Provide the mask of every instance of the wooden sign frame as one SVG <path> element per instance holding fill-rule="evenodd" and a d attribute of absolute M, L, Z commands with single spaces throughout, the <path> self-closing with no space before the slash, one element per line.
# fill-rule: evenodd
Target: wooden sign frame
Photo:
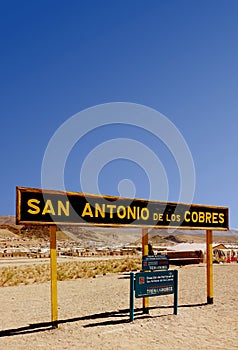
<path fill-rule="evenodd" d="M 67 192 L 37 189 L 21 187 L 17 187 L 16 192 L 16 220 L 17 224 L 45 225 L 61 225 L 65 224 L 70 225 L 109 227 L 156 228 L 161 228 L 165 229 L 172 228 L 194 229 L 225 230 L 229 229 L 228 220 L 228 207 L 168 202 L 156 201 L 149 200 L 87 194 L 75 192 Z"/>

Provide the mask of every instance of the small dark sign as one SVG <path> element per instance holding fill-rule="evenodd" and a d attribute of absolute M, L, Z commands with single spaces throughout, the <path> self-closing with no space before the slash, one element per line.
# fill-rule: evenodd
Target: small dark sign
<path fill-rule="evenodd" d="M 136 298 L 146 297 L 150 297 L 154 296 L 170 294 L 174 294 L 174 314 L 177 315 L 178 311 L 178 270 L 171 270 L 169 271 L 140 272 L 138 273 L 131 272 L 130 275 L 130 320 L 133 321 L 134 319 L 134 294 Z"/>
<path fill-rule="evenodd" d="M 190 229 L 205 229 L 228 230 L 228 208 L 224 207 L 216 207 L 201 205 L 153 201 L 107 196 L 95 195 L 73 192 L 65 192 L 17 187 L 17 196 L 16 219 L 17 224 L 70 224 L 98 226 L 119 227 L 127 226 L 130 227 L 154 227 L 158 228 L 179 227 Z"/>
<path fill-rule="evenodd" d="M 135 279 L 135 297 L 138 298 L 145 297 L 149 297 L 161 295 L 172 294 L 174 293 L 174 274 L 175 276 L 174 270 L 170 270 L 168 271 L 145 272 L 143 272 L 137 273 Z"/>
<path fill-rule="evenodd" d="M 142 270 L 148 270 L 152 271 L 157 270 L 168 270 L 169 268 L 169 259 L 167 255 L 149 255 L 147 256 L 143 256 L 142 259 Z"/>

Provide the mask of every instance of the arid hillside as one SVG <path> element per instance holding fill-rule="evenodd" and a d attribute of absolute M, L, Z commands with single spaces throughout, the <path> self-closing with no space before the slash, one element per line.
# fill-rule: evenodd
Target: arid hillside
<path fill-rule="evenodd" d="M 58 227 L 57 235 L 57 239 L 64 240 L 74 241 L 92 245 L 113 246 L 133 243 L 138 244 L 141 240 L 141 230 L 137 229 L 87 228 L 83 228 L 79 226 L 74 226 L 66 225 L 64 226 Z M 43 241 L 49 241 L 49 226 L 39 226 L 33 225 L 29 226 L 15 225 L 15 216 L 0 216 L 0 238 L 6 238 L 7 235 L 11 236 L 16 235 L 22 239 L 29 239 Z M 193 243 L 194 242 L 198 243 L 205 242 L 205 231 L 199 230 L 177 230 L 172 233 L 164 229 L 156 230 L 154 229 L 149 231 L 149 239 L 152 244 L 165 244 L 187 242 Z M 238 230 L 233 229 L 226 232 L 220 231 L 214 231 L 213 236 L 213 241 L 215 242 L 238 243 Z"/>

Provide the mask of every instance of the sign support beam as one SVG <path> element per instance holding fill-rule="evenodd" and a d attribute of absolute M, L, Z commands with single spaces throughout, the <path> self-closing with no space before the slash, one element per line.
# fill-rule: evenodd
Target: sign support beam
<path fill-rule="evenodd" d="M 206 233 L 206 254 L 207 274 L 207 304 L 213 304 L 213 261 L 212 242 L 212 230 L 207 230 Z"/>
<path fill-rule="evenodd" d="M 142 256 L 147 256 L 148 254 L 148 230 L 147 228 L 143 228 L 142 231 Z M 149 298 L 147 297 L 143 297 L 143 313 L 148 314 L 149 314 Z"/>
<path fill-rule="evenodd" d="M 52 225 L 51 227 L 50 225 L 50 259 L 51 279 L 51 313 L 52 327 L 54 328 L 58 328 L 58 322 L 57 324 L 58 318 L 58 310 L 57 289 L 57 261 L 56 240 L 56 225 Z"/>

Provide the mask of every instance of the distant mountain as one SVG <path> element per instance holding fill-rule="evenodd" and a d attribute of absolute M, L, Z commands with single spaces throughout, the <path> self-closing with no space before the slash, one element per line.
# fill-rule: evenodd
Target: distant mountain
<path fill-rule="evenodd" d="M 15 225 L 16 221 L 15 223 L 15 216 L 0 216 L 0 225 L 4 224 Z"/>
<path fill-rule="evenodd" d="M 66 225 L 58 227 L 57 235 L 58 239 L 73 240 L 86 245 L 115 246 L 121 246 L 125 244 L 134 243 L 139 244 L 141 241 L 141 229 L 117 228 L 106 228 L 86 227 Z M 174 231 L 163 229 L 151 229 L 149 232 L 149 241 L 153 244 L 166 244 L 188 242 L 197 242 L 195 243 L 205 242 L 205 230 L 178 230 Z M 49 227 L 46 225 L 39 226 L 35 225 L 15 225 L 15 216 L 0 216 L 0 236 L 3 229 L 5 234 L 7 229 L 12 234 L 17 234 L 23 238 L 44 240 L 49 241 Z M 233 243 L 238 242 L 238 230 L 233 229 L 228 231 L 213 231 L 213 242 L 228 242 Z"/>

